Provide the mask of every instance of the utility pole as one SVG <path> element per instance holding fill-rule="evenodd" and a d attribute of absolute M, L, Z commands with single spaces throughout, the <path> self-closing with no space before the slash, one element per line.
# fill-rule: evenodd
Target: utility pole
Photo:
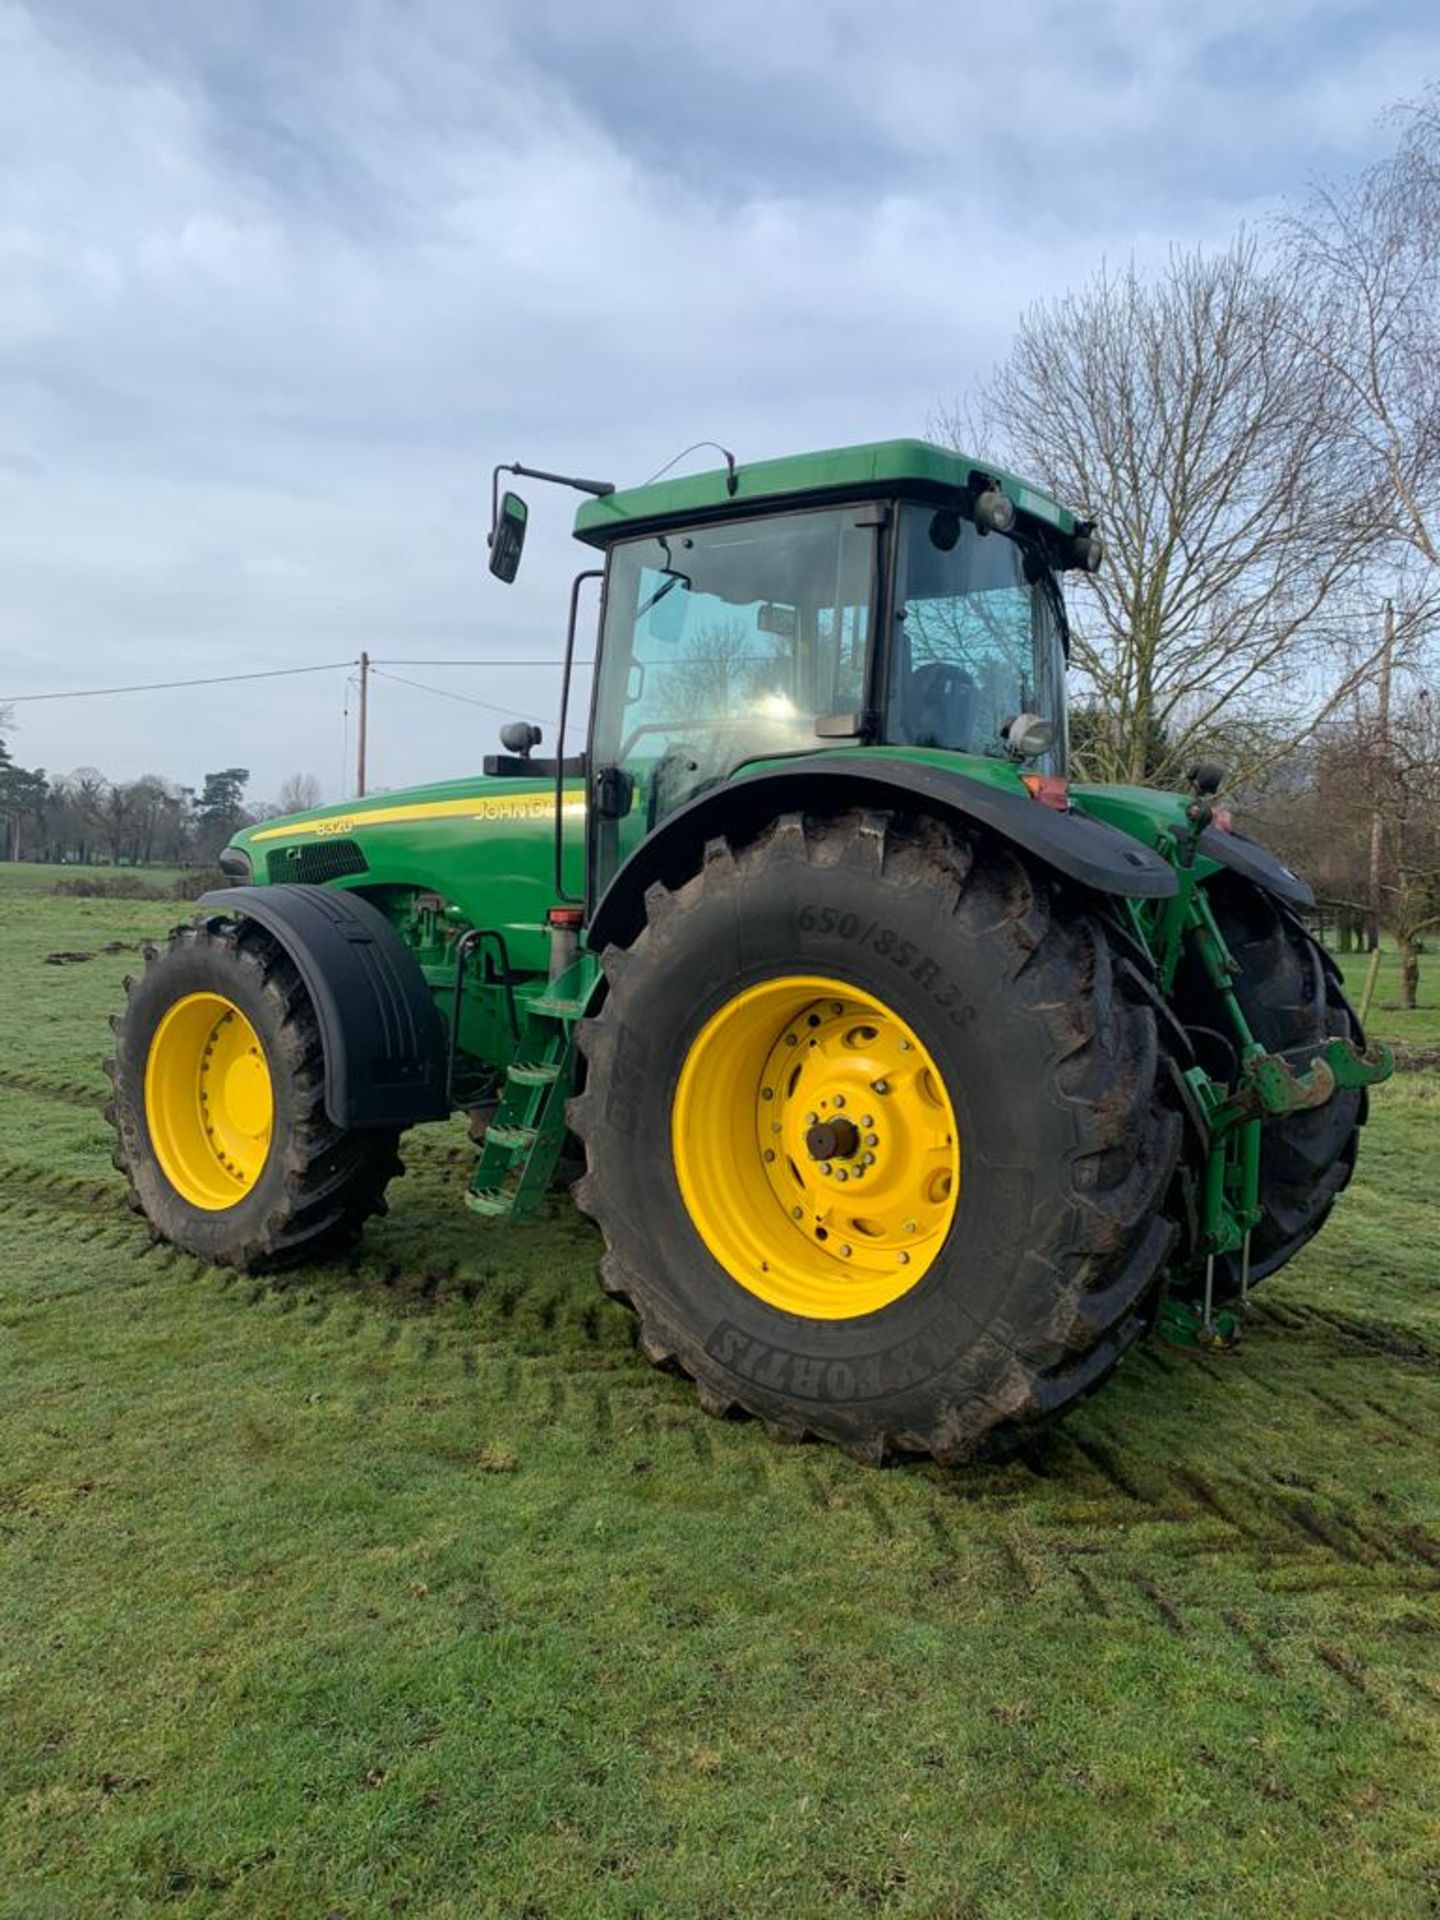
<path fill-rule="evenodd" d="M 359 660 L 359 680 L 357 746 L 357 798 L 366 795 L 366 766 L 367 744 L 369 658 L 368 651 L 362 651 Z"/>
<path fill-rule="evenodd" d="M 1378 692 L 1377 733 L 1377 755 L 1381 763 L 1375 770 L 1376 781 L 1372 811 L 1369 877 L 1369 944 L 1373 952 L 1379 947 L 1382 900 L 1383 827 L 1383 788 L 1389 767 L 1389 736 L 1394 634 L 1394 607 L 1392 598 L 1384 602 L 1384 620 Z"/>

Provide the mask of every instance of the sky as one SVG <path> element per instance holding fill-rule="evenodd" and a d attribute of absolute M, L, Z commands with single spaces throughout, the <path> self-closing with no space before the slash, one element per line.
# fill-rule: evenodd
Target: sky
<path fill-rule="evenodd" d="M 501 587 L 484 567 L 491 466 L 511 459 L 637 484 L 695 440 L 718 440 L 743 460 L 924 431 L 1001 358 L 1020 312 L 1116 261 L 1158 262 L 1172 246 L 1215 245 L 1385 146 L 1384 109 L 1440 73 L 1440 15 L 1431 1 L 1017 0 L 1006 10 L 924 0 L 729 0 L 722 6 L 544 0 L 125 0 L 0 0 L 0 702 L 15 699 L 9 746 L 22 765 L 200 782 L 206 770 L 243 765 L 261 803 L 293 772 L 313 772 L 329 799 L 353 791 L 354 661 L 363 647 L 386 665 L 372 682 L 370 785 L 386 788 L 476 770 L 507 716 L 534 718 L 552 743 L 569 580 L 592 556 L 568 539 L 577 496 L 531 486 L 531 537 L 519 583 Z M 276 680 L 55 702 L 24 695 L 333 663 L 331 670 Z"/>

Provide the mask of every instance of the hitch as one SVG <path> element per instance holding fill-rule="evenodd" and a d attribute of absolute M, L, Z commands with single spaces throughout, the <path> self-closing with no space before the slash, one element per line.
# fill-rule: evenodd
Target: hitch
<path fill-rule="evenodd" d="M 1384 1081 L 1393 1074 L 1393 1053 L 1383 1042 L 1362 1051 L 1347 1039 L 1337 1038 L 1327 1041 L 1312 1058 L 1308 1070 L 1298 1071 L 1281 1055 L 1254 1050 L 1244 1059 L 1239 1087 L 1232 1095 L 1214 1104 L 1210 1115 L 1212 1127 L 1219 1131 L 1246 1119 L 1272 1117 L 1322 1107 L 1342 1088 L 1362 1088 Z"/>
<path fill-rule="evenodd" d="M 1340 1088 L 1361 1088 L 1388 1079 L 1393 1071 L 1393 1053 L 1381 1042 L 1363 1052 L 1347 1039 L 1337 1038 L 1327 1041 L 1312 1059 L 1309 1071 L 1298 1072 L 1280 1055 L 1258 1053 L 1245 1062 L 1239 1099 L 1249 1096 L 1257 1103 L 1249 1108 L 1271 1116 L 1324 1106 Z"/>
<path fill-rule="evenodd" d="M 1394 1075 L 1394 1051 L 1384 1043 L 1377 1043 L 1363 1050 L 1356 1048 L 1352 1042 L 1337 1038 L 1326 1043 L 1321 1056 L 1329 1066 L 1337 1088 L 1360 1088 L 1380 1083 Z"/>

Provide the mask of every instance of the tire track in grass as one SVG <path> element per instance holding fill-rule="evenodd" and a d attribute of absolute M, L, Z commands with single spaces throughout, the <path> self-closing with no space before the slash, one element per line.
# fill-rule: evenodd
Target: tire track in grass
<path fill-rule="evenodd" d="M 0 1156 L 0 1215 L 21 1224 L 41 1225 L 87 1251 L 114 1254 L 117 1275 L 130 1270 L 120 1282 L 128 1289 L 152 1284 L 157 1272 L 176 1273 L 188 1281 L 210 1280 L 222 1297 L 228 1295 L 247 1307 L 267 1310 L 277 1318 L 291 1318 L 304 1334 L 318 1333 L 331 1316 L 336 1296 L 305 1291 L 288 1275 L 249 1277 L 235 1270 L 213 1267 L 155 1239 L 141 1219 L 125 1211 L 121 1183 L 91 1181 L 7 1156 Z M 378 1320 L 379 1345 L 386 1359 L 402 1359 L 418 1367 L 431 1367 L 462 1338 L 473 1357 L 473 1325 L 444 1338 L 395 1316 L 379 1317 L 372 1311 L 357 1308 L 344 1329 L 350 1338 Z M 376 1270 L 356 1261 L 347 1279 L 394 1295 L 404 1273 L 397 1262 Z M 84 1294 L 97 1284 L 89 1282 L 23 1298 L 26 1306 Z M 551 1391 L 552 1405 L 563 1402 L 564 1386 L 556 1382 Z M 425 1297 L 416 1289 L 410 1299 Z"/>
<path fill-rule="evenodd" d="M 1227 1607 L 1221 1610 L 1220 1617 L 1224 1624 L 1241 1643 L 1258 1669 L 1269 1677 L 1280 1677 L 1283 1667 L 1260 1629 L 1239 1608 Z"/>
<path fill-rule="evenodd" d="M 1311 1642 L 1310 1648 L 1316 1660 L 1335 1676 L 1373 1712 L 1382 1718 L 1389 1718 L 1389 1711 L 1385 1703 L 1373 1690 L 1360 1663 L 1346 1649 L 1318 1639 Z"/>
<path fill-rule="evenodd" d="M 0 1068 L 0 1088 L 70 1105 L 95 1109 L 102 1109 L 110 1095 L 103 1080 L 96 1084 L 71 1078 L 60 1078 L 37 1068 Z"/>
<path fill-rule="evenodd" d="M 1440 1586 L 1440 1546 L 1418 1527 L 1358 1513 L 1303 1489 L 1256 1485 L 1245 1476 L 1176 1461 L 1156 1480 L 1152 1466 L 1106 1436 L 1071 1431 L 1027 1443 L 1009 1467 L 973 1470 L 971 1484 L 946 1486 L 947 1497 L 996 1516 L 1019 1501 L 1059 1497 L 1059 1513 L 1036 1515 L 1029 1539 L 1041 1562 L 1056 1550 L 1090 1610 L 1108 1605 L 1099 1577 L 1050 1544 L 1047 1536 L 1074 1523 L 1065 1499 L 1087 1502 L 1083 1479 L 1096 1486 L 1109 1509 L 1099 1525 L 1163 1525 L 1174 1532 L 1160 1550 L 1177 1562 L 1189 1554 L 1230 1556 L 1257 1578 L 1288 1557 L 1294 1574 L 1309 1568 L 1308 1584 L 1286 1575 L 1290 1592 L 1325 1590 L 1327 1564 L 1374 1587 L 1430 1594 Z M 455 1366 L 474 1379 L 481 1365 L 473 1340 L 487 1325 L 501 1335 L 520 1307 L 524 1334 L 551 1349 L 532 1357 L 563 1366 L 604 1345 L 605 1306 L 521 1277 L 494 1289 L 495 1268 L 478 1274 L 460 1257 L 424 1259 L 412 1283 L 406 1261 L 356 1256 L 341 1273 L 340 1291 L 297 1293 L 270 1281 L 234 1293 L 235 1278 L 154 1243 L 143 1225 L 124 1213 L 121 1186 L 11 1157 L 0 1155 L 0 1215 L 17 1223 L 49 1221 L 70 1240 L 134 1265 L 138 1280 L 163 1272 L 210 1278 L 222 1294 L 274 1311 L 308 1336 L 328 1326 L 347 1285 L 370 1295 L 370 1312 L 358 1305 L 337 1330 L 350 1340 L 375 1324 L 377 1299 L 432 1315 L 458 1305 L 475 1310 L 463 1330 L 418 1331 L 404 1318 L 387 1316 L 378 1331 L 384 1358 L 430 1367 L 455 1354 Z M 1264 1357 L 1271 1373 L 1209 1363 L 1189 1368 L 1152 1346 L 1145 1349 L 1152 1372 L 1168 1381 L 1179 1374 L 1286 1400 L 1300 1394 L 1346 1428 L 1376 1428 L 1403 1443 L 1428 1443 L 1430 1428 L 1405 1391 L 1440 1374 L 1440 1348 L 1407 1328 L 1310 1304 L 1264 1300 L 1254 1322 L 1279 1336 Z M 24 1096 L 97 1111 L 107 1097 L 103 1085 L 36 1067 L 0 1069 L 0 1086 Z M 1389 1377 L 1384 1400 L 1371 1389 L 1289 1377 L 1303 1364 L 1352 1355 L 1358 1349 L 1386 1359 L 1403 1372 Z M 407 1157 L 426 1194 L 472 1163 L 469 1146 L 411 1135 L 404 1144 Z M 908 1524 L 891 1503 L 866 1489 L 857 1503 L 879 1535 Z M 707 1423 L 684 1423 L 697 1461 L 715 1457 Z M 554 1378 L 544 1388 L 528 1364 L 525 1371 L 548 1396 L 552 1417 L 566 1410 L 566 1386 Z M 518 1393 L 522 1374 L 512 1358 L 501 1375 L 502 1392 Z M 1098 1549 L 1093 1563 L 1099 1572 L 1125 1551 L 1115 1544 Z M 1045 1569 L 1030 1566 L 1022 1583 L 1010 1564 L 1011 1580 L 1033 1592 Z M 582 1390 L 588 1407 L 610 1404 L 605 1388 Z M 942 1566 L 956 1561 L 954 1539 L 941 1549 Z"/>
<path fill-rule="evenodd" d="M 1113 1617 L 1113 1609 L 1095 1576 L 1077 1559 L 1071 1558 L 1066 1561 L 1067 1569 L 1089 1611 L 1097 1617 L 1107 1619 Z"/>
<path fill-rule="evenodd" d="M 39 1204 L 47 1204 L 60 1210 L 122 1210 L 131 1218 L 126 1207 L 124 1189 L 118 1178 L 96 1181 L 30 1160 L 0 1153 L 0 1196 L 11 1198 L 17 1192 Z"/>
<path fill-rule="evenodd" d="M 1147 1600 L 1166 1629 L 1178 1637 L 1184 1638 L 1187 1633 L 1186 1623 L 1176 1603 L 1164 1592 L 1150 1575 L 1138 1570 L 1132 1570 L 1130 1574 L 1131 1583 Z"/>

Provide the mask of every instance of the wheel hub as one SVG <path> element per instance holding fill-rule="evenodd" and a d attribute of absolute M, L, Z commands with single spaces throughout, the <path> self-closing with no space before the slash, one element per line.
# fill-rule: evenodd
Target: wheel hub
<path fill-rule="evenodd" d="M 233 1206 L 255 1186 L 268 1160 L 274 1122 L 274 1089 L 269 1065 L 255 1027 L 237 1005 L 219 993 L 196 993 L 181 998 L 166 1011 L 151 1040 L 145 1079 L 146 1119 L 156 1157 L 166 1178 L 182 1199 L 205 1212 Z"/>
<path fill-rule="evenodd" d="M 672 1127 L 677 1173 L 694 1222 L 712 1252 L 739 1283 L 776 1306 L 822 1318 L 849 1318 L 874 1310 L 909 1290 L 933 1261 L 949 1231 L 959 1186 L 959 1147 L 953 1111 L 935 1062 L 911 1028 L 878 999 L 839 982 L 814 977 L 783 977 L 738 994 L 707 1021 L 686 1057 L 676 1095 Z"/>
<path fill-rule="evenodd" d="M 842 1117 L 828 1122 L 821 1122 L 808 1127 L 804 1137 L 806 1150 L 813 1161 L 822 1161 L 853 1158 L 860 1150 L 861 1135 L 853 1122 Z"/>

